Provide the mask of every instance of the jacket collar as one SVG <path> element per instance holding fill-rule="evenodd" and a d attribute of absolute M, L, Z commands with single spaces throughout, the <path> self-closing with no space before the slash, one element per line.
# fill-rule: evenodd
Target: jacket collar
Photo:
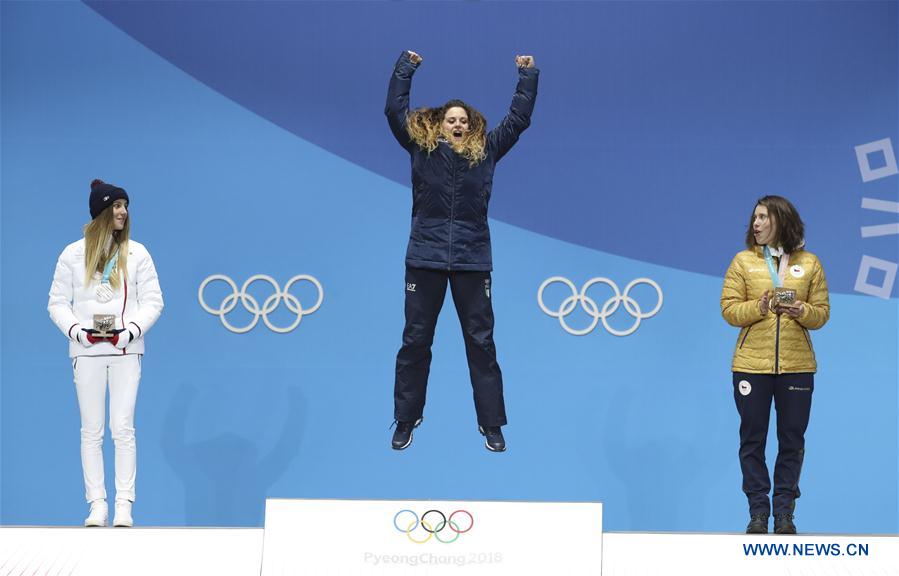
<path fill-rule="evenodd" d="M 769 247 L 769 250 L 772 256 L 777 257 L 781 257 L 784 253 L 783 248 L 781 247 L 773 248 Z M 756 244 L 753 248 L 753 252 L 757 255 L 761 257 L 763 254 L 764 245 L 760 245 Z M 795 253 L 800 251 L 804 249 L 804 239 L 793 253 Z"/>
<path fill-rule="evenodd" d="M 772 257 L 777 257 L 779 258 L 783 256 L 784 252 L 783 248 L 781 246 L 775 247 L 768 246 L 769 251 Z"/>

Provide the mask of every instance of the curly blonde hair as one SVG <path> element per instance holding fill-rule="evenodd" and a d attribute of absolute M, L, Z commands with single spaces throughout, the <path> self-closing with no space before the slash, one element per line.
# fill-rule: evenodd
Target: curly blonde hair
<path fill-rule="evenodd" d="M 421 149 L 429 153 L 437 148 L 439 138 L 443 136 L 441 125 L 448 109 L 455 107 L 460 107 L 464 109 L 468 117 L 469 131 L 464 134 L 461 143 L 450 143 L 454 150 L 469 161 L 470 166 L 476 165 L 486 157 L 486 120 L 481 113 L 461 100 L 451 100 L 441 107 L 437 108 L 419 108 L 409 113 L 406 119 L 406 127 L 410 137 Z"/>

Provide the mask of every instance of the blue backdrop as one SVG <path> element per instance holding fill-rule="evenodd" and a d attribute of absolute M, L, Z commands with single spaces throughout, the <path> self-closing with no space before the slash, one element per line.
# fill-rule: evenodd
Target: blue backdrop
<path fill-rule="evenodd" d="M 46 300 L 56 257 L 87 220 L 88 183 L 96 176 L 128 188 L 133 236 L 152 251 L 160 276 L 167 309 L 149 336 L 137 411 L 138 479 L 135 516 L 142 525 L 261 525 L 265 497 L 602 500 L 607 530 L 739 530 L 747 513 L 737 457 L 738 433 L 729 369 L 736 331 L 721 320 L 718 303 L 724 270 L 738 250 L 756 197 L 774 193 L 792 198 L 806 222 L 808 248 L 822 258 L 831 288 L 832 321 L 813 336 L 819 364 L 798 513 L 803 531 L 895 533 L 899 527 L 897 307 L 895 276 L 899 239 L 895 206 L 862 200 L 899 201 L 896 153 L 899 149 L 899 5 L 895 2 L 644 2 L 574 3 L 2 2 L 2 23 L 2 183 L 0 522 L 7 524 L 76 524 L 83 517 L 77 406 L 64 339 L 46 316 Z M 403 261 L 411 205 L 407 154 L 393 141 L 382 112 L 388 77 L 401 49 L 416 49 L 425 59 L 413 85 L 413 106 L 439 104 L 455 96 L 475 103 L 493 125 L 505 114 L 515 85 L 514 55 L 534 54 L 542 81 L 532 126 L 497 169 L 491 205 L 497 350 L 506 382 L 509 453 L 489 454 L 477 432 L 461 333 L 449 302 L 438 325 L 425 421 L 409 451 L 390 451 L 393 369 L 402 329 Z M 261 321 L 244 335 L 230 332 L 197 302 L 200 283 L 217 273 L 241 283 L 259 273 L 283 285 L 296 274 L 314 275 L 324 289 L 323 304 L 286 335 L 272 331 Z M 536 301 L 540 283 L 558 274 L 580 287 L 592 277 L 608 277 L 621 288 L 641 276 L 659 283 L 665 303 L 629 336 L 615 337 L 601 323 L 584 337 L 570 335 Z M 630 293 L 645 311 L 658 302 L 654 289 L 642 284 Z M 556 282 L 543 294 L 546 307 L 557 311 L 568 290 Z M 607 321 L 613 330 L 625 330 L 635 322 L 622 305 Z M 307 309 L 317 298 L 312 285 L 298 282 L 291 290 Z M 220 281 L 205 290 L 206 302 L 216 308 L 230 291 Z M 274 326 L 287 326 L 295 317 L 283 303 L 269 317 Z M 590 325 L 590 317 L 579 307 L 564 319 L 576 330 Z M 253 319 L 240 304 L 226 318 L 237 326 Z M 588 292 L 601 308 L 612 292 L 598 284 Z M 260 304 L 273 290 L 262 281 L 249 288 Z"/>

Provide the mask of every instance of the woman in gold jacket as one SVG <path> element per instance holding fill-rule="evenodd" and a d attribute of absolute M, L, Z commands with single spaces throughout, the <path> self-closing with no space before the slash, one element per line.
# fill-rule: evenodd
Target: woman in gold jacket
<path fill-rule="evenodd" d="M 804 249 L 804 226 L 794 206 L 782 196 L 765 196 L 758 201 L 752 213 L 746 235 L 747 249 L 736 254 L 727 271 L 721 297 L 722 315 L 728 323 L 741 329 L 736 342 L 732 365 L 735 402 L 741 418 L 739 454 L 743 476 L 743 490 L 749 500 L 750 520 L 746 533 L 767 533 L 772 506 L 768 496 L 772 484 L 764 458 L 772 398 L 777 414 L 778 457 L 775 463 L 773 505 L 775 533 L 796 533 L 793 521 L 795 501 L 800 495 L 798 484 L 804 453 L 804 436 L 808 423 L 817 365 L 809 331 L 822 327 L 829 319 L 829 297 L 824 271 L 817 257 Z"/>

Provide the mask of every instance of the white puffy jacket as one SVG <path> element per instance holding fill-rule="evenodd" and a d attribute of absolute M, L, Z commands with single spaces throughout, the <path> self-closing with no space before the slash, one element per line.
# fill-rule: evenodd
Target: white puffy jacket
<path fill-rule="evenodd" d="M 143 245 L 133 240 L 128 241 L 127 279 L 110 301 L 103 303 L 97 299 L 96 290 L 99 283 L 99 275 L 94 276 L 89 284 L 85 287 L 85 242 L 83 238 L 66 247 L 59 257 L 49 295 L 48 309 L 51 319 L 70 340 L 69 357 L 123 354 L 144 354 L 144 336 L 158 319 L 164 305 L 156 270 L 150 254 Z M 115 325 L 117 329 L 126 328 L 133 334 L 134 339 L 122 351 L 108 342 L 100 342 L 86 348 L 77 339 L 77 331 L 81 328 L 93 328 L 93 314 L 111 314 L 116 316 Z"/>

